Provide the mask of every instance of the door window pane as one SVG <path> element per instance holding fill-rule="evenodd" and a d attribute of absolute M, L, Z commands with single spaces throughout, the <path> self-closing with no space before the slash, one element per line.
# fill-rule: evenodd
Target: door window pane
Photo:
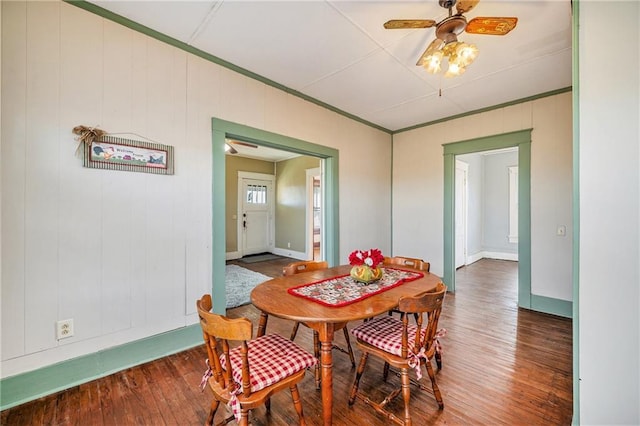
<path fill-rule="evenodd" d="M 267 186 L 263 185 L 248 185 L 246 195 L 246 202 L 249 204 L 267 204 Z"/>

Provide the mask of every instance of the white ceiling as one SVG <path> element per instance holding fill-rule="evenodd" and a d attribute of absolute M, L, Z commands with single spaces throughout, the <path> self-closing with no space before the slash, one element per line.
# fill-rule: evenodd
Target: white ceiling
<path fill-rule="evenodd" d="M 537 95 L 571 86 L 571 0 L 483 0 L 472 10 L 465 14 L 468 20 L 478 16 L 514 16 L 519 19 L 517 27 L 505 37 L 462 33 L 458 39 L 478 46 L 479 56 L 461 77 L 450 78 L 430 74 L 414 64 L 434 37 L 434 28 L 420 29 L 385 30 L 382 24 L 390 19 L 432 19 L 439 21 L 448 15 L 447 10 L 439 6 L 437 0 L 409 1 L 348 1 L 344 0 L 252 1 L 227 0 L 213 1 L 142 1 L 102 0 L 93 3 L 300 93 L 387 130 L 393 131 Z"/>

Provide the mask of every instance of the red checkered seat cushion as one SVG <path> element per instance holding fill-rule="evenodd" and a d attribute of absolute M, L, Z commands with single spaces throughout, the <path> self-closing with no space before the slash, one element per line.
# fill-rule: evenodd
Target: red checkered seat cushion
<path fill-rule="evenodd" d="M 370 345 L 395 355 L 401 356 L 402 340 L 402 321 L 390 316 L 383 316 L 363 323 L 357 327 L 352 329 L 351 332 L 356 338 Z M 408 328 L 408 349 L 410 354 L 413 350 L 415 343 L 414 337 L 417 331 L 417 326 L 409 323 Z M 423 329 L 422 332 L 423 337 L 427 329 Z"/>
<path fill-rule="evenodd" d="M 250 375 L 251 391 L 255 392 L 267 387 L 306 368 L 314 366 L 318 361 L 315 357 L 293 342 L 277 334 L 270 334 L 248 341 L 248 361 L 250 368 Z M 242 383 L 242 366 L 241 347 L 239 346 L 230 351 L 230 357 L 233 373 L 233 379 L 240 387 Z M 221 366 L 226 370 L 226 360 L 224 356 L 220 358 Z"/>

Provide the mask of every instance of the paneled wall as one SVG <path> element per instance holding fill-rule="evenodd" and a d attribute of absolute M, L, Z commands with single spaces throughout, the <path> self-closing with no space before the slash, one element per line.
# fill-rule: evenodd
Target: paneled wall
<path fill-rule="evenodd" d="M 340 257 L 345 260 L 352 249 L 372 246 L 390 250 L 391 136 L 92 14 L 67 3 L 51 2 L 2 2 L 2 378 L 195 323 L 194 299 L 211 288 L 212 198 L 211 117 L 216 117 L 340 150 L 340 205 L 344 207 L 340 214 Z M 81 124 L 175 147 L 175 175 L 167 176 L 83 168 L 75 153 L 77 144 L 70 129 Z M 54 322 L 71 318 L 75 321 L 75 336 L 56 341 Z"/>

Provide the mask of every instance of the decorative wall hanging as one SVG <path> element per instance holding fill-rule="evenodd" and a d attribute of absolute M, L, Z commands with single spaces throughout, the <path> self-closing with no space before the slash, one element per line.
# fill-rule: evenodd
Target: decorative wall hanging
<path fill-rule="evenodd" d="M 78 126 L 73 129 L 74 133 L 80 135 L 77 139 L 81 144 L 83 151 L 83 166 L 90 168 L 131 171 L 158 174 L 174 174 L 173 146 L 122 138 L 111 136 L 96 128 L 88 128 L 84 126 Z"/>
<path fill-rule="evenodd" d="M 107 134 L 107 132 L 96 127 L 91 127 L 80 125 L 72 128 L 72 133 L 73 133 L 79 136 L 75 138 L 79 143 L 79 144 L 76 150 L 76 155 L 80 153 L 81 148 L 85 145 L 90 145 L 94 140 L 99 139 L 103 136 Z"/>

